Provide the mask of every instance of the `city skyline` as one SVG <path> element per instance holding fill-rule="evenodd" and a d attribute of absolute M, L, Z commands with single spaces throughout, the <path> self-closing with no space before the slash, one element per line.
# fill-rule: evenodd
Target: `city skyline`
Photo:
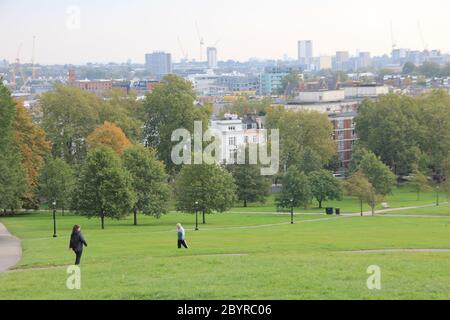
<path fill-rule="evenodd" d="M 445 30 L 450 29 L 450 21 L 447 17 L 450 7 L 450 2 L 443 0 L 429 0 L 425 9 L 421 1 L 397 1 L 393 3 L 383 0 L 373 3 L 351 0 L 336 1 L 324 0 L 315 3 L 281 0 L 275 8 L 270 1 L 247 1 L 242 3 L 232 0 L 225 3 L 212 3 L 200 0 L 187 1 L 173 0 L 160 3 L 139 0 L 110 4 L 103 0 L 89 1 L 42 1 L 39 5 L 30 1 L 14 1 L 6 0 L 0 3 L 0 27 L 3 43 L 0 49 L 0 59 L 15 60 L 19 46 L 23 43 L 19 56 L 23 63 L 31 62 L 33 39 L 36 35 L 35 62 L 43 64 L 83 64 L 87 62 L 124 62 L 130 59 L 136 63 L 144 63 L 144 54 L 156 51 L 165 51 L 171 53 L 175 62 L 186 56 L 190 59 L 200 60 L 200 37 L 203 41 L 202 60 L 206 61 L 206 47 L 218 48 L 218 60 L 281 59 L 284 55 L 296 59 L 298 40 L 312 40 L 314 44 L 314 56 L 333 55 L 338 51 L 348 51 L 352 54 L 359 51 L 368 51 L 375 55 L 389 54 L 394 41 L 398 48 L 425 49 L 440 49 L 445 53 L 450 51 L 450 44 L 445 39 Z M 393 37 L 390 31 L 392 21 Z"/>

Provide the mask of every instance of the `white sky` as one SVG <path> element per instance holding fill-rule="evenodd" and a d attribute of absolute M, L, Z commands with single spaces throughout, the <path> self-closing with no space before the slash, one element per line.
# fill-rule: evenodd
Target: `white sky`
<path fill-rule="evenodd" d="M 251 0 L 44 0 L 0 0 L 0 59 L 15 60 L 20 42 L 24 44 L 19 58 L 24 62 L 31 61 L 33 36 L 37 36 L 36 53 L 36 62 L 45 63 L 125 62 L 129 58 L 134 62 L 144 62 L 144 53 L 156 50 L 170 51 L 176 61 L 182 57 L 178 36 L 190 58 L 199 59 L 200 53 L 199 42 L 195 26 L 196 20 L 207 45 L 214 45 L 218 40 L 219 60 L 229 59 L 246 60 L 251 57 L 264 58 L 280 58 L 285 54 L 296 58 L 298 39 L 312 39 L 314 43 L 314 55 L 332 55 L 336 50 L 370 51 L 374 54 L 389 53 L 392 44 L 390 26 L 392 20 L 395 38 L 399 47 L 423 49 L 419 26 L 419 20 L 425 41 L 430 49 L 436 48 L 450 53 L 450 0 Z M 80 29 L 73 29 L 66 27 L 70 16 L 67 11 L 73 4 L 80 9 Z"/>

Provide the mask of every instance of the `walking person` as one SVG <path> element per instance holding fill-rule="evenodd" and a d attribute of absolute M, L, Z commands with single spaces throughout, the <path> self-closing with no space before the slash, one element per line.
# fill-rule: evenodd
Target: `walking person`
<path fill-rule="evenodd" d="M 87 248 L 87 244 L 81 232 L 81 228 L 80 225 L 75 225 L 73 228 L 72 233 L 70 238 L 69 249 L 70 250 L 71 248 L 74 252 L 76 256 L 75 265 L 79 265 L 83 251 L 83 247 L 86 246 Z"/>
<path fill-rule="evenodd" d="M 181 224 L 179 222 L 177 225 L 178 243 L 178 247 L 180 250 L 182 246 L 187 249 L 188 249 L 187 243 L 185 237 L 185 231 Z"/>

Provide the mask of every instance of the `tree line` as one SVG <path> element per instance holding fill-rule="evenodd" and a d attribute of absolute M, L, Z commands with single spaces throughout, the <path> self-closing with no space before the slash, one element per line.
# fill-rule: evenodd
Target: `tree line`
<path fill-rule="evenodd" d="M 0 209 L 13 211 L 18 208 L 37 208 L 41 199 L 63 211 L 69 210 L 88 217 L 99 217 L 104 228 L 105 218 L 120 219 L 132 213 L 136 225 L 138 213 L 159 217 L 169 211 L 173 204 L 177 210 L 189 213 L 201 212 L 205 224 L 207 214 L 228 211 L 238 200 L 245 206 L 253 202 L 265 202 L 273 182 L 281 182 L 283 188 L 276 201 L 282 208 L 308 206 L 314 198 L 321 208 L 323 201 L 339 199 L 346 193 L 370 204 L 372 208 L 391 192 L 395 182 L 395 174 L 415 173 L 412 183 L 419 192 L 427 190 L 423 182 L 423 174 L 432 173 L 444 182 L 449 169 L 449 95 L 442 92 L 435 92 L 419 98 L 392 96 L 383 97 L 377 102 L 365 101 L 356 120 L 356 127 L 361 140 L 356 150 L 349 171 L 349 178 L 343 183 L 334 177 L 332 172 L 336 164 L 336 147 L 331 138 L 333 129 L 326 115 L 315 112 L 293 112 L 280 107 L 263 106 L 267 115 L 266 129 L 280 129 L 280 172 L 277 176 L 269 178 L 260 175 L 259 165 L 176 165 L 171 162 L 172 133 L 175 129 L 184 128 L 193 132 L 194 121 L 202 121 L 204 130 L 208 128 L 212 108 L 208 105 L 197 105 L 195 92 L 189 82 L 171 74 L 140 102 L 134 95 L 125 95 L 119 91 L 106 92 L 102 97 L 67 86 L 57 86 L 54 91 L 46 93 L 40 99 L 38 120 L 33 122 L 30 114 L 20 102 L 15 102 L 6 88 L 0 84 Z M 235 105 L 236 110 L 252 110 L 258 113 L 262 110 L 242 100 Z"/>

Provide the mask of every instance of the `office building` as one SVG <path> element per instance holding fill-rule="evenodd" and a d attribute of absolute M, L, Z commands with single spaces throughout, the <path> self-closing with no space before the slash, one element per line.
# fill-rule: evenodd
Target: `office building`
<path fill-rule="evenodd" d="M 212 47 L 208 47 L 207 50 L 207 56 L 208 68 L 212 69 L 216 69 L 218 65 L 217 54 L 217 48 Z"/>
<path fill-rule="evenodd" d="M 298 61 L 303 65 L 308 66 L 312 63 L 313 53 L 313 42 L 310 40 L 300 40 L 302 41 L 298 41 Z"/>
<path fill-rule="evenodd" d="M 146 70 L 152 75 L 158 77 L 162 77 L 168 74 L 172 73 L 172 69 L 171 54 L 163 52 L 154 52 L 146 55 L 145 56 Z"/>

